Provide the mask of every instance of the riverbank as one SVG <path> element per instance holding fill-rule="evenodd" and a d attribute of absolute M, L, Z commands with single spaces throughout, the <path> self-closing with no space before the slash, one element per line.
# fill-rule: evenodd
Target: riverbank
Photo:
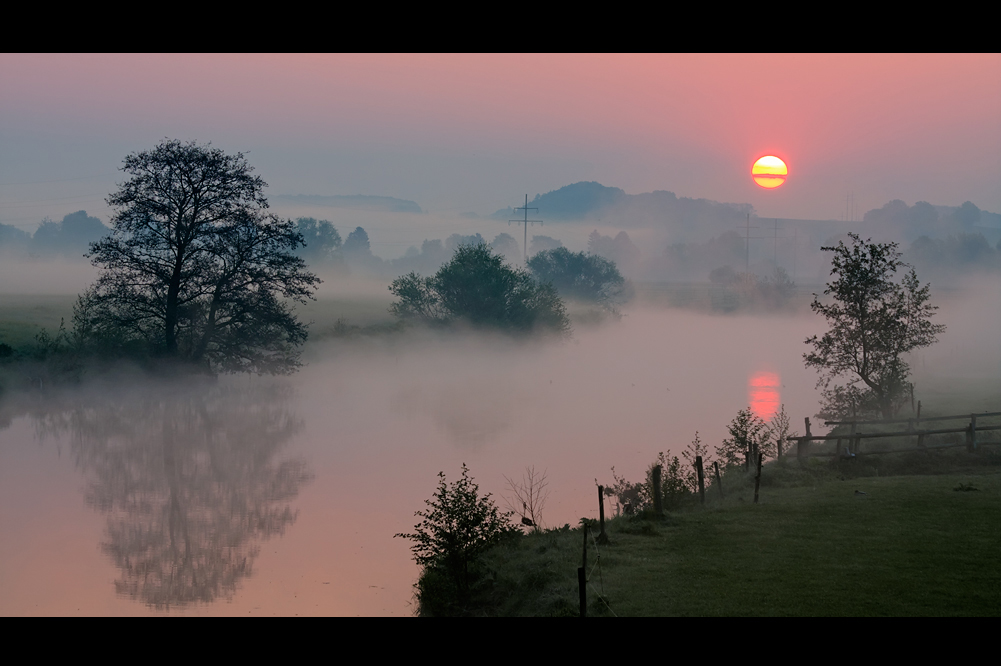
<path fill-rule="evenodd" d="M 764 467 L 759 504 L 753 504 L 753 479 L 742 474 L 724 477 L 725 498 L 709 495 L 706 506 L 695 504 L 663 516 L 616 517 L 605 524 L 610 544 L 601 546 L 588 536 L 588 614 L 610 616 L 972 616 L 1001 614 L 1001 571 L 997 566 L 1001 540 L 1001 451 L 991 446 L 984 454 L 942 454 L 934 468 L 947 473 L 889 476 L 896 465 L 915 467 L 907 458 L 884 462 L 859 477 L 849 464 L 801 467 L 793 460 Z M 581 527 L 532 533 L 495 549 L 484 558 L 481 603 L 471 614 L 579 616 L 577 569 L 581 565 L 584 536 Z"/>

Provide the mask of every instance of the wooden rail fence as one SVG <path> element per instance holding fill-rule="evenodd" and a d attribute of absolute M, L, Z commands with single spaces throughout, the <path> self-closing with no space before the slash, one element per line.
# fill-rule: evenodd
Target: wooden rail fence
<path fill-rule="evenodd" d="M 970 452 L 976 452 L 981 446 L 1001 445 L 1001 441 L 988 441 L 978 440 L 978 432 L 1001 430 L 1001 425 L 978 425 L 977 420 L 1001 416 L 1001 412 L 988 412 L 921 418 L 919 411 L 916 418 L 870 421 L 824 421 L 827 426 L 851 426 L 848 433 L 821 435 L 812 435 L 810 419 L 804 418 L 806 432 L 805 436 L 785 438 L 790 442 L 796 442 L 796 456 L 801 459 L 809 457 L 836 457 L 852 459 L 860 455 L 862 440 L 898 437 L 916 438 L 916 446 L 908 448 L 896 448 L 881 450 L 866 450 L 866 455 L 964 447 Z M 926 436 L 966 433 L 965 444 L 950 443 L 934 445 L 926 444 Z M 945 421 L 967 420 L 969 424 L 962 427 L 922 429 L 921 423 Z M 907 423 L 906 430 L 889 432 L 863 431 L 860 426 L 886 425 Z M 820 441 L 836 441 L 834 452 L 811 450 L 810 443 Z"/>

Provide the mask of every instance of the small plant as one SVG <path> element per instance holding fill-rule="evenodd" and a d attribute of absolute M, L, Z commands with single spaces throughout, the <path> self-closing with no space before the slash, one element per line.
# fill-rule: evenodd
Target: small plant
<path fill-rule="evenodd" d="M 500 513 L 490 494 L 481 497 L 467 467 L 462 464 L 462 478 L 451 484 L 446 483 L 444 472 L 439 472 L 439 486 L 431 499 L 425 501 L 430 510 L 414 512 L 424 520 L 414 526 L 414 533 L 401 533 L 394 535 L 414 541 L 411 548 L 415 562 L 423 569 L 418 586 L 418 601 L 423 609 L 434 595 L 437 608 L 447 608 L 468 597 L 471 581 L 471 567 L 481 554 L 518 530 L 509 523 L 511 512 Z"/>
<path fill-rule="evenodd" d="M 701 441 L 698 431 L 696 431 L 694 439 L 682 453 L 684 459 L 688 469 L 684 475 L 685 484 L 690 492 L 697 493 L 699 489 L 696 462 L 697 457 L 701 456 L 702 460 L 704 477 L 703 482 L 704 487 L 708 488 L 711 485 L 709 471 L 711 468 L 712 462 L 709 455 L 708 445 Z"/>
<path fill-rule="evenodd" d="M 778 455 L 777 447 L 783 447 L 787 446 L 786 440 L 797 435 L 796 431 L 790 431 L 790 419 L 782 403 L 779 411 L 774 414 L 767 426 L 767 437 L 768 443 L 765 451 L 766 455 L 773 454 Z"/>
<path fill-rule="evenodd" d="M 538 530 L 542 528 L 542 511 L 550 493 L 546 488 L 548 484 L 547 474 L 544 470 L 540 475 L 533 467 L 526 467 L 522 480 L 517 482 L 505 476 L 510 491 L 514 497 L 505 497 L 506 502 L 512 514 L 520 516 L 522 525 Z"/>
<path fill-rule="evenodd" d="M 770 449 L 769 432 L 763 420 L 753 414 L 750 408 L 739 410 L 737 415 L 727 427 L 730 437 L 724 440 L 716 449 L 716 454 L 719 461 L 727 467 L 736 467 L 747 463 L 756 464 L 757 454 L 761 453 L 768 454 Z"/>

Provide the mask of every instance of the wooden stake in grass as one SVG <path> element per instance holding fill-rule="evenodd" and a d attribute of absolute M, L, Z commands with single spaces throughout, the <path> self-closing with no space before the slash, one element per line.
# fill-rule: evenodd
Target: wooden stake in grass
<path fill-rule="evenodd" d="M 755 481 L 754 503 L 757 504 L 759 497 L 759 489 L 761 474 L 763 454 L 759 453 L 757 459 L 757 471 Z"/>
<path fill-rule="evenodd" d="M 705 504 L 704 475 L 703 466 L 703 461 L 701 456 L 696 456 L 696 467 L 700 497 L 700 500 L 703 505 Z"/>
<path fill-rule="evenodd" d="M 663 514 L 663 499 L 661 491 L 661 473 L 662 469 L 660 465 L 656 465 L 653 469 L 653 488 L 654 510 L 657 515 Z"/>
<path fill-rule="evenodd" d="M 719 489 L 720 497 L 722 500 L 724 496 L 721 480 L 721 477 L 719 469 L 718 462 L 714 461 L 713 466 L 714 464 L 716 483 Z"/>
<path fill-rule="evenodd" d="M 801 465 L 805 463 L 804 462 L 806 451 L 806 447 L 808 444 L 808 440 L 811 436 L 811 426 L 809 417 L 804 417 L 805 429 L 805 433 L 804 437 L 799 438 L 797 444 L 797 457 Z"/>
<path fill-rule="evenodd" d="M 605 532 L 604 506 L 603 501 L 604 487 L 600 485 L 598 486 L 599 506 L 600 532 L 597 540 L 599 544 L 604 544 L 608 543 L 608 538 Z"/>
<path fill-rule="evenodd" d="M 582 618 L 586 617 L 586 576 L 584 567 L 578 567 L 578 574 L 579 598 L 579 611 Z"/>

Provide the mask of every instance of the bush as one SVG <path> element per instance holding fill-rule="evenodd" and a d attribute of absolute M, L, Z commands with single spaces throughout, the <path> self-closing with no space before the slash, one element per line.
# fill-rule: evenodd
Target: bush
<path fill-rule="evenodd" d="M 563 336 L 570 335 L 570 325 L 565 306 L 552 285 L 536 283 L 527 272 L 506 265 L 501 257 L 484 244 L 474 245 L 459 245 L 450 261 L 441 267 L 433 277 L 425 277 L 412 273 L 394 280 L 388 289 L 400 299 L 390 307 L 390 312 L 402 320 L 419 321 L 428 325 L 441 326 L 462 323 L 480 328 L 492 328 L 514 333 L 529 333 L 537 331 L 551 331 Z"/>
<path fill-rule="evenodd" d="M 565 247 L 540 252 L 528 260 L 528 265 L 536 279 L 544 283 L 552 283 L 563 297 L 588 302 L 594 302 L 611 309 L 621 300 L 625 281 L 614 263 L 606 258 L 581 252 L 572 253 Z"/>
<path fill-rule="evenodd" d="M 424 519 L 414 527 L 415 532 L 395 534 L 414 542 L 411 548 L 415 561 L 423 569 L 417 587 L 419 615 L 456 615 L 468 599 L 475 576 L 475 564 L 480 555 L 510 535 L 520 534 L 519 530 L 509 523 L 510 512 L 501 513 L 489 494 L 480 497 L 467 467 L 463 463 L 461 479 L 450 485 L 446 483 L 444 472 L 439 472 L 439 485 L 431 500 L 425 500 L 429 511 L 417 511 L 415 515 Z"/>

